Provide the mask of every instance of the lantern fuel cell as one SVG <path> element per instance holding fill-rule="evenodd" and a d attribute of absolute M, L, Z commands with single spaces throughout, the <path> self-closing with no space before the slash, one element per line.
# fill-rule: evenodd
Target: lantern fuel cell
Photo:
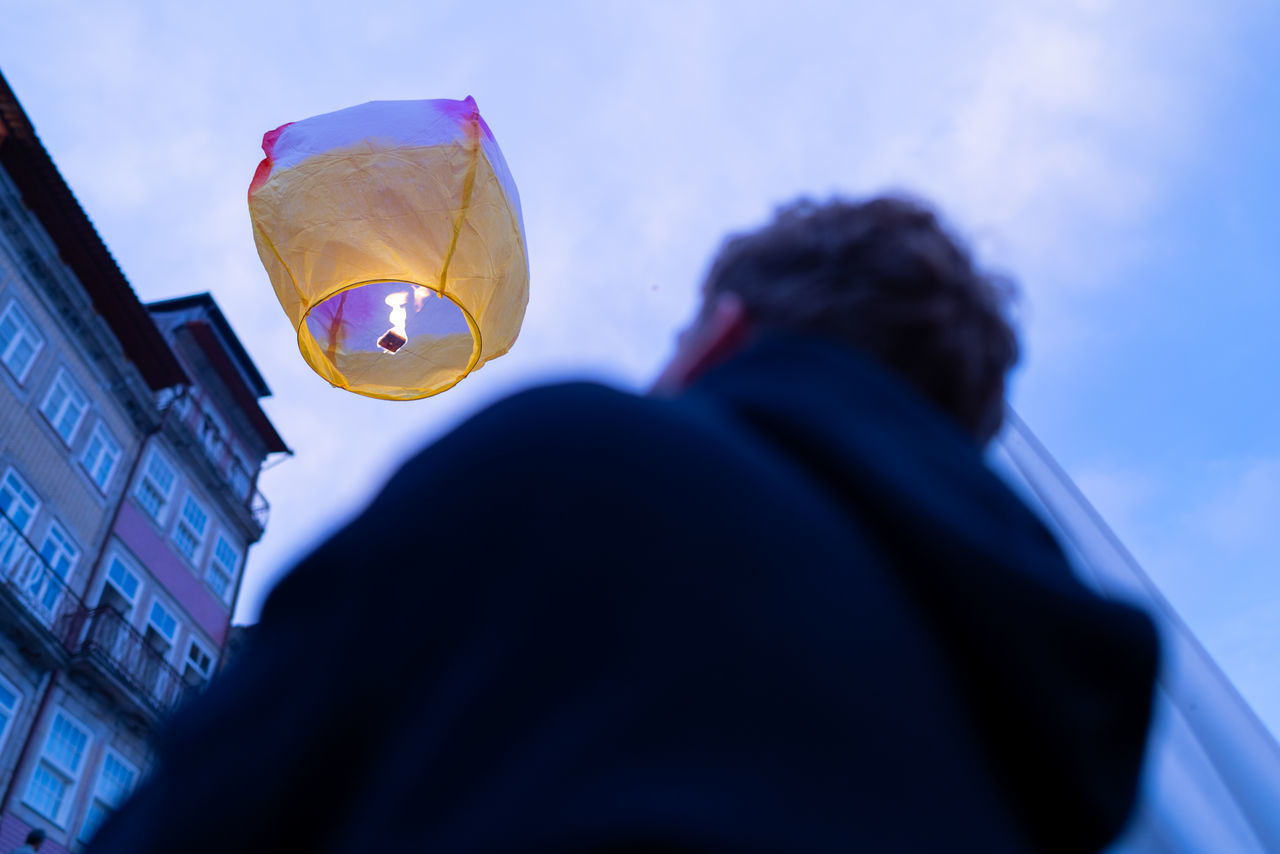
<path fill-rule="evenodd" d="M 399 351 L 402 346 L 407 342 L 406 338 L 394 330 L 389 330 L 378 340 L 377 345 L 384 350 L 393 354 Z"/>
<path fill-rule="evenodd" d="M 280 302 L 297 333 L 300 352 L 315 371 L 333 385 L 372 397 L 405 401 L 439 393 L 511 347 L 519 332 L 528 299 L 528 262 L 518 194 L 504 158 L 471 97 L 464 100 L 394 101 L 373 102 L 282 126 L 263 137 L 264 158 L 249 188 L 249 207 L 257 249 Z"/>

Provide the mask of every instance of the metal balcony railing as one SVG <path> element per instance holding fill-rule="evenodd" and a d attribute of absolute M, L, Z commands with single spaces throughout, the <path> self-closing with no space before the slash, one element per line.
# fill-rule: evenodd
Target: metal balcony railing
<path fill-rule="evenodd" d="M 162 653 L 157 650 L 112 607 L 101 606 L 83 611 L 68 638 L 68 645 L 72 654 L 92 661 L 130 688 L 158 715 L 163 716 L 175 709 L 187 696 L 190 689 L 180 673 L 165 660 Z"/>
<path fill-rule="evenodd" d="M 259 492 L 255 490 L 250 502 L 250 511 L 259 527 L 261 529 L 265 530 L 269 516 L 270 510 L 270 506 L 266 498 Z"/>
<path fill-rule="evenodd" d="M 73 657 L 90 662 L 98 671 L 110 675 L 133 695 L 133 700 L 155 716 L 164 716 L 186 698 L 190 689 L 182 677 L 146 639 L 115 610 L 109 607 L 87 608 L 11 519 L 0 510 L 0 588 L 16 601 L 17 613 L 27 612 L 39 625 L 29 630 L 41 636 L 47 649 L 64 649 Z"/>
<path fill-rule="evenodd" d="M 60 634 L 68 618 L 83 607 L 82 603 L 11 519 L 0 512 L 0 583 L 12 593 L 43 626 L 56 635 Z"/>
<path fill-rule="evenodd" d="M 182 432 L 189 443 L 199 449 L 219 483 L 259 528 L 259 535 L 265 529 L 269 513 L 269 502 L 254 485 L 254 478 L 245 461 L 236 454 L 230 442 L 223 432 L 220 419 L 206 410 L 200 402 L 188 393 L 182 393 L 172 399 L 168 407 L 167 420 Z"/>

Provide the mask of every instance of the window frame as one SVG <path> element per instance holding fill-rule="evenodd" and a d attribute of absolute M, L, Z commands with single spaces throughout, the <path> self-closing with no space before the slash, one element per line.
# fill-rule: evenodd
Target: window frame
<path fill-rule="evenodd" d="M 79 786 L 84 774 L 84 768 L 94 742 L 92 730 L 60 705 L 54 707 L 39 750 L 23 791 L 22 802 L 37 813 L 51 821 L 60 828 L 68 827 Z M 79 759 L 79 768 L 68 769 L 55 758 L 46 754 L 59 715 L 72 727 L 80 731 L 85 738 Z M 38 772 L 46 765 L 52 770 L 53 775 L 64 778 L 65 785 L 61 800 L 57 808 L 58 815 L 50 816 L 37 806 L 32 796 L 32 788 L 36 782 Z"/>
<path fill-rule="evenodd" d="M 188 490 L 184 497 L 181 508 L 176 515 L 170 538 L 179 552 L 192 566 L 198 566 L 202 552 L 207 541 L 211 522 L 210 511 L 199 499 L 194 491 Z M 186 516 L 188 505 L 194 505 L 196 509 L 203 517 L 203 524 L 200 531 L 195 531 L 192 522 Z M 185 530 L 186 534 L 194 541 L 190 555 L 183 549 L 178 535 Z"/>
<path fill-rule="evenodd" d="M 0 353 L 0 362 L 20 386 L 24 386 L 46 342 L 41 330 L 22 307 L 17 297 L 11 297 L 2 312 L 0 310 L 0 325 L 13 313 L 17 317 L 14 321 L 19 333 Z M 10 363 L 12 352 L 17 349 L 15 343 L 22 340 L 24 333 L 32 335 L 36 342 L 30 357 L 20 373 L 16 372 Z M 21 328 L 25 325 L 26 329 Z"/>
<path fill-rule="evenodd" d="M 135 501 L 147 516 L 156 522 L 162 524 L 178 485 L 178 470 L 158 447 L 153 446 L 149 449 L 132 491 Z M 170 482 L 167 490 L 163 490 L 153 477 L 151 472 L 152 464 L 157 460 L 170 474 Z M 159 505 L 153 514 L 142 495 L 147 484 L 161 497 Z"/>
<path fill-rule="evenodd" d="M 157 633 L 168 641 L 170 656 L 178 647 L 177 640 L 181 632 L 182 624 L 180 619 L 176 612 L 177 609 L 170 606 L 159 596 L 154 596 L 147 611 L 146 627 L 156 628 Z M 157 608 L 164 612 L 175 624 L 171 635 L 165 632 L 161 626 L 155 621 L 155 612 Z"/>
<path fill-rule="evenodd" d="M 97 773 L 94 777 L 93 786 L 75 838 L 81 843 L 87 844 L 110 816 L 125 802 L 137 787 L 140 777 L 140 768 L 124 758 L 120 752 L 108 746 L 103 750 Z M 99 793 L 109 758 L 131 772 L 132 778 L 126 790 L 113 802 Z M 91 827 L 88 820 L 98 802 L 102 803 L 106 811 L 86 838 L 85 829 Z"/>
<path fill-rule="evenodd" d="M 38 409 L 67 447 L 71 447 L 79 428 L 86 418 L 91 407 L 92 401 L 66 367 L 60 364 Z M 74 395 L 79 395 L 83 405 L 76 416 L 75 420 L 65 435 L 62 431 L 61 424 L 65 417 L 68 403 Z M 60 383 L 65 383 L 66 398 L 58 408 L 56 415 L 50 414 L 47 410 Z"/>
<path fill-rule="evenodd" d="M 4 488 L 5 483 L 11 476 L 18 482 L 26 493 L 34 499 L 34 506 L 28 507 L 29 515 L 24 525 L 15 525 L 20 530 L 24 537 L 28 535 L 43 503 L 34 489 L 18 472 L 14 466 L 9 466 L 0 478 L 0 489 Z M 14 523 L 13 517 L 8 510 L 3 510 L 4 516 Z"/>
<path fill-rule="evenodd" d="M 202 401 L 198 407 L 200 420 L 195 429 L 202 449 L 208 459 L 217 467 L 223 464 L 222 458 L 228 449 L 230 437 L 225 422 L 216 410 L 206 401 Z"/>
<path fill-rule="evenodd" d="M 210 645 L 203 642 L 193 631 L 187 638 L 187 649 L 182 662 L 182 673 L 185 678 L 187 665 L 192 665 L 203 680 L 202 684 L 207 684 L 212 678 L 217 665 L 217 659 Z M 208 672 L 201 670 L 191 658 L 191 651 L 192 647 L 198 648 L 209 660 Z"/>
<path fill-rule="evenodd" d="M 253 478 L 248 462 L 238 447 L 231 447 L 225 468 L 228 482 L 237 498 L 244 502 L 248 502 L 251 496 L 253 488 Z"/>
<path fill-rule="evenodd" d="M 234 594 L 236 581 L 241 570 L 244 558 L 243 550 L 236 548 L 235 544 L 223 531 L 219 531 L 214 539 L 214 543 L 209 562 L 205 570 L 205 583 L 214 594 L 224 603 L 229 603 L 231 598 Z M 228 568 L 219 560 L 218 548 L 223 542 L 234 555 L 235 566 Z M 225 571 L 227 575 L 227 581 L 225 589 L 220 594 L 210 580 L 210 575 L 217 571 Z"/>
<path fill-rule="evenodd" d="M 22 692 L 4 675 L 0 673 L 0 688 L 12 694 L 15 698 L 13 706 L 4 712 L 8 717 L 7 721 L 0 728 L 0 753 L 2 753 L 9 737 L 12 733 L 24 699 Z M 5 708 L 0 704 L 0 709 Z"/>
<path fill-rule="evenodd" d="M 105 421 L 99 418 L 90 434 L 89 438 L 79 456 L 80 465 L 102 494 L 108 494 L 111 482 L 123 455 L 123 448 L 115 439 Z M 100 482 L 96 469 L 100 468 L 101 461 L 111 447 L 114 447 L 114 454 L 105 477 Z M 101 447 L 100 452 L 92 462 L 88 458 L 95 440 L 99 440 Z"/>
<path fill-rule="evenodd" d="M 64 583 L 68 580 L 74 571 L 83 552 L 65 526 L 56 519 L 51 519 L 37 552 L 45 562 Z M 62 542 L 61 551 L 72 550 L 65 574 L 59 574 L 51 558 L 45 555 L 45 548 L 55 534 Z M 59 549 L 55 548 L 55 555 Z"/>
<path fill-rule="evenodd" d="M 108 552 L 106 559 L 106 570 L 103 574 L 103 584 L 98 590 L 98 601 L 101 602 L 103 590 L 108 584 L 129 603 L 129 608 L 125 615 L 126 621 L 130 618 L 136 608 L 143 591 L 143 575 L 136 568 L 131 561 L 124 556 L 117 547 Z M 133 578 L 136 585 L 134 595 L 130 596 L 111 576 L 113 566 L 118 563 L 122 567 L 123 571 Z"/>

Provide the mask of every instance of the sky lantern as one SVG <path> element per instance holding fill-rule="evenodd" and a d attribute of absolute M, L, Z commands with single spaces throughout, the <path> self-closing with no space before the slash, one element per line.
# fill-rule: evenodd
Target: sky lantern
<path fill-rule="evenodd" d="M 376 101 L 281 126 L 263 136 L 264 157 L 249 188 L 249 206 L 257 249 L 279 300 L 296 331 L 301 355 L 330 384 L 367 396 L 396 400 L 416 399 L 443 392 L 489 360 L 505 354 L 518 336 L 528 299 L 528 263 L 518 193 L 503 156 L 471 96 L 464 100 Z"/>

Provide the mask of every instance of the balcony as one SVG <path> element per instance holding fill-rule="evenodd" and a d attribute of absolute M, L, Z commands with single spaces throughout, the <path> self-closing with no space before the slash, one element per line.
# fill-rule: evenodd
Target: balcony
<path fill-rule="evenodd" d="M 0 618 L 24 648 L 48 666 L 61 665 L 67 653 L 62 639 L 69 624 L 82 608 L 82 603 L 11 519 L 0 512 L 0 592 Z"/>
<path fill-rule="evenodd" d="M 102 606 L 82 611 L 73 622 L 68 638 L 68 646 L 72 654 L 72 666 L 98 678 L 119 702 L 135 706 L 141 716 L 155 721 L 168 715 L 189 695 L 190 689 L 179 672 L 169 664 L 157 650 L 112 607 Z"/>
<path fill-rule="evenodd" d="M 257 541 L 264 531 L 268 520 L 270 506 L 266 498 L 256 489 L 254 473 L 249 469 L 248 464 L 232 447 L 225 435 L 219 418 L 187 393 L 174 398 L 166 409 L 165 424 L 171 439 L 180 447 L 188 451 L 191 461 L 203 474 L 202 480 L 229 508 L 246 529 L 250 541 Z"/>
<path fill-rule="evenodd" d="M 48 667 L 67 667 L 97 684 L 148 723 L 155 724 L 184 700 L 191 691 L 181 676 L 116 610 L 106 607 L 88 609 L 13 522 L 0 511 L 0 627 L 13 636 L 27 653 Z"/>

